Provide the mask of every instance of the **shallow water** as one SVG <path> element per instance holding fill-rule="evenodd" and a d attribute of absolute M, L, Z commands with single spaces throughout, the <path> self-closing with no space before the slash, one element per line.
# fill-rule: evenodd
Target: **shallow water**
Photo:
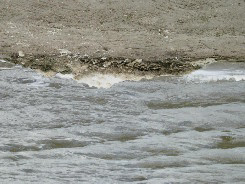
<path fill-rule="evenodd" d="M 7 63 L 0 62 L 0 183 L 122 183 L 130 182 L 135 183 L 245 183 L 245 177 L 245 82 L 245 63 L 214 63 L 203 69 L 181 77 L 166 76 L 148 80 L 122 82 L 114 85 L 108 89 L 97 89 L 70 79 L 52 78 L 46 78 L 34 71 Z"/>

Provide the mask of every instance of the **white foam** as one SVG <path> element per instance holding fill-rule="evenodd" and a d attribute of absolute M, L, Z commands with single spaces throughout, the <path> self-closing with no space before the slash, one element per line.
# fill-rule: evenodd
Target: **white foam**
<path fill-rule="evenodd" d="M 8 62 L 7 61 L 0 59 L 0 62 L 4 63 Z"/>
<path fill-rule="evenodd" d="M 104 74 L 94 73 L 83 77 L 78 80 L 79 83 L 83 83 L 87 84 L 91 87 L 104 88 L 109 88 L 113 85 L 124 81 L 138 81 L 144 78 L 149 79 L 153 77 L 149 76 L 138 76 L 126 74 Z"/>
<path fill-rule="evenodd" d="M 138 81 L 144 78 L 146 79 L 150 79 L 154 77 L 150 76 L 139 76 L 127 74 L 105 74 L 95 73 L 84 76 L 78 79 L 75 79 L 75 76 L 72 74 L 65 74 L 57 73 L 55 76 L 59 78 L 66 79 L 73 79 L 77 81 L 78 83 L 82 83 L 86 84 L 90 87 L 103 88 L 109 88 L 113 85 L 124 81 Z"/>
<path fill-rule="evenodd" d="M 0 70 L 12 70 L 12 68 L 0 67 Z"/>
<path fill-rule="evenodd" d="M 59 78 L 66 79 L 73 79 L 77 81 L 78 83 L 82 83 L 86 84 L 90 87 L 103 88 L 109 88 L 113 85 L 124 81 L 138 81 L 144 78 L 146 79 L 150 79 L 154 77 L 152 76 L 138 76 L 130 74 L 108 74 L 94 73 L 87 75 L 84 76 L 78 79 L 77 80 L 73 74 L 65 74 L 57 73 L 55 76 Z"/>
<path fill-rule="evenodd" d="M 59 78 L 66 79 L 74 79 L 74 75 L 72 74 L 65 74 L 57 73 L 55 76 Z"/>
<path fill-rule="evenodd" d="M 222 80 L 229 81 L 229 80 L 236 81 L 241 81 L 245 80 L 245 71 L 243 70 L 201 70 L 203 69 L 195 71 L 190 74 L 186 75 L 184 78 L 189 81 L 198 81 L 202 82 L 219 81 L 224 81 Z"/>

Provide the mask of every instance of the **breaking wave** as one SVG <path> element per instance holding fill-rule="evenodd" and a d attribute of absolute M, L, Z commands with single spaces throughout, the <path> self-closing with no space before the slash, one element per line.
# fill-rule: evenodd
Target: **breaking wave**
<path fill-rule="evenodd" d="M 113 85 L 124 81 L 138 81 L 144 78 L 145 79 L 150 79 L 154 77 L 150 76 L 138 76 L 130 74 L 106 74 L 94 73 L 82 77 L 78 79 L 76 79 L 78 83 L 82 83 L 86 84 L 90 87 L 105 88 L 109 88 Z M 70 74 L 61 74 L 60 73 L 56 74 L 57 77 L 67 79 L 74 79 L 74 75 Z"/>
<path fill-rule="evenodd" d="M 214 81 L 212 82 L 221 81 L 245 81 L 245 68 L 241 67 L 242 68 L 232 68 L 232 66 L 228 66 L 221 69 L 210 66 L 209 68 L 206 68 L 195 71 L 183 77 L 188 81 L 207 82 L 209 82 Z"/>

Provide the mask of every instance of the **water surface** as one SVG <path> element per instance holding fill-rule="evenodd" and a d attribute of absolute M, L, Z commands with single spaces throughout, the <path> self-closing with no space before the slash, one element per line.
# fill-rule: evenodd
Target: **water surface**
<path fill-rule="evenodd" d="M 245 63 L 215 63 L 203 69 L 188 75 L 178 77 L 166 76 L 148 80 L 122 82 L 114 85 L 108 89 L 98 89 L 70 79 L 52 78 L 47 78 L 32 70 L 12 65 L 6 62 L 0 62 L 0 183 L 115 183 L 204 183 L 245 183 L 245 177 L 245 85 Z"/>

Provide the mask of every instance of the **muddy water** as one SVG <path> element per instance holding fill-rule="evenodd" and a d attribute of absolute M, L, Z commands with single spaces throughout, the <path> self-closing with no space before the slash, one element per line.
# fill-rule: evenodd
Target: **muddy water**
<path fill-rule="evenodd" d="M 130 182 L 135 183 L 245 183 L 245 174 L 245 63 L 215 63 L 203 69 L 181 77 L 174 77 L 168 76 L 156 78 L 151 80 L 127 81 L 116 84 L 107 89 L 98 89 L 70 79 L 46 78 L 34 71 L 0 61 L 0 183 L 122 183 Z"/>

